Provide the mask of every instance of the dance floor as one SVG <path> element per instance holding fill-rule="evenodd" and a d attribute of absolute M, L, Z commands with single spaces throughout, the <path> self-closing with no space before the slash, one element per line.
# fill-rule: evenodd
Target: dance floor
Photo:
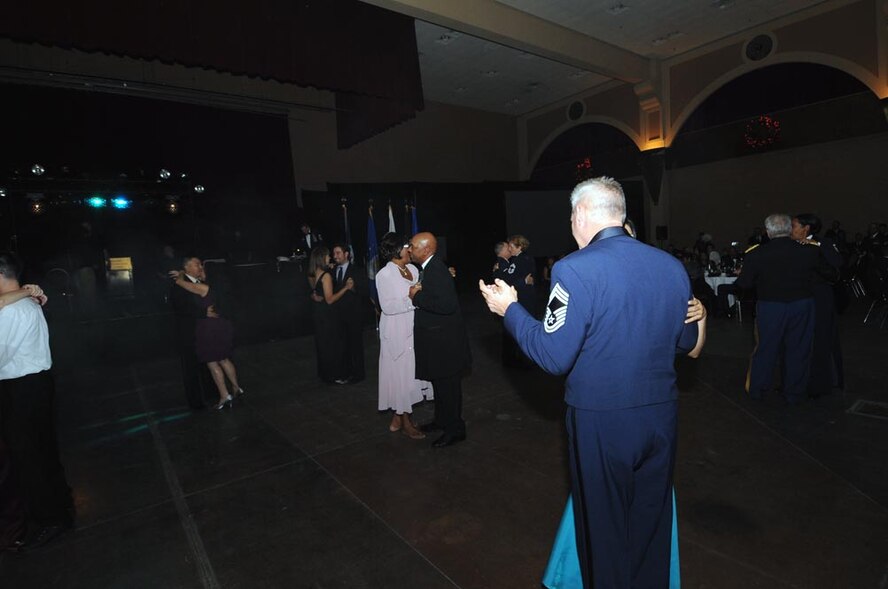
<path fill-rule="evenodd" d="M 77 347 L 74 338 L 57 337 L 55 351 L 62 455 L 78 508 L 77 527 L 38 553 L 0 556 L 0 586 L 12 588 L 360 588 L 538 588 L 568 490 L 561 380 L 534 370 L 506 372 L 500 365 L 500 324 L 486 313 L 477 295 L 463 301 L 476 362 L 464 385 L 468 441 L 440 450 L 388 430 L 389 415 L 377 412 L 375 378 L 378 347 L 372 327 L 365 332 L 368 379 L 359 384 L 331 388 L 315 378 L 314 339 L 305 337 L 239 347 L 236 361 L 246 397 L 230 411 L 188 413 L 177 359 L 166 358 L 105 364 Z M 798 407 L 785 407 L 776 395 L 755 403 L 742 393 L 753 326 L 728 319 L 714 319 L 702 358 L 680 360 L 680 424 L 676 479 L 683 586 L 693 588 L 886 588 L 888 577 L 888 420 L 847 413 L 856 399 L 888 402 L 888 331 L 861 324 L 866 305 L 860 300 L 841 320 L 847 379 L 845 390 Z M 429 402 L 416 409 L 417 422 L 427 421 L 433 408 Z"/>

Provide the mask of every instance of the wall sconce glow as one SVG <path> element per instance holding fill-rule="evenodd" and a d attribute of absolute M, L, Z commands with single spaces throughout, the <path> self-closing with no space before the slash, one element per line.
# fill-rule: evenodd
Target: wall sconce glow
<path fill-rule="evenodd" d="M 129 208 L 131 204 L 130 200 L 122 196 L 119 196 L 111 199 L 111 203 L 114 208 L 119 209 L 125 209 Z"/>
<path fill-rule="evenodd" d="M 30 204 L 30 209 L 33 214 L 38 215 L 42 214 L 44 210 L 44 203 L 40 200 L 32 200 Z"/>
<path fill-rule="evenodd" d="M 105 207 L 107 203 L 106 199 L 100 196 L 93 196 L 88 198 L 86 202 L 89 207 L 94 208 L 101 208 Z"/>
<path fill-rule="evenodd" d="M 205 190 L 204 186 L 199 184 L 194 186 L 194 191 L 198 194 L 202 194 Z"/>

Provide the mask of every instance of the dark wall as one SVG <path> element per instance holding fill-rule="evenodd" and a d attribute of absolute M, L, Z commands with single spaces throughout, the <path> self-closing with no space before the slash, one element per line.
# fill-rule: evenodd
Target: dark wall
<path fill-rule="evenodd" d="M 38 266 L 61 263 L 81 231 L 81 222 L 91 223 L 96 242 L 113 254 L 135 256 L 143 262 L 166 243 L 207 256 L 269 257 L 286 249 L 296 211 L 287 119 L 170 102 L 83 91 L 4 85 L 0 86 L 4 107 L 0 115 L 0 125 L 7 140 L 0 142 L 0 184 L 10 193 L 0 207 L 4 245 L 16 233 L 20 252 Z M 77 201 L 96 192 L 105 196 L 124 194 L 135 202 L 129 210 L 90 210 Z M 161 168 L 190 174 L 187 182 L 159 184 L 156 176 Z M 27 193 L 42 193 L 46 199 L 45 212 L 39 216 L 29 213 Z M 169 215 L 163 207 L 167 193 L 182 197 L 179 215 Z M 48 171 L 40 178 L 29 174 L 33 163 L 39 163 Z M 195 182 L 206 186 L 206 192 L 197 196 L 190 188 Z"/>

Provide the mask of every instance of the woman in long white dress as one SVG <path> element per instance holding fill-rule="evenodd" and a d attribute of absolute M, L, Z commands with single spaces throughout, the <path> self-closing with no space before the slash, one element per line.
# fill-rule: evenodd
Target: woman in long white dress
<path fill-rule="evenodd" d="M 414 307 L 408 294 L 410 287 L 418 283 L 418 273 L 415 267 L 410 265 L 406 240 L 393 233 L 388 233 L 381 240 L 379 246 L 379 258 L 388 262 L 376 275 L 376 284 L 381 312 L 379 328 L 380 340 L 379 375 L 379 402 L 378 407 L 380 411 L 392 410 L 393 414 L 389 429 L 393 432 L 400 431 L 412 439 L 424 439 L 424 435 L 415 425 L 411 419 L 413 405 L 423 400 L 432 398 L 432 388 L 430 383 L 415 379 L 415 364 L 413 331 Z"/>

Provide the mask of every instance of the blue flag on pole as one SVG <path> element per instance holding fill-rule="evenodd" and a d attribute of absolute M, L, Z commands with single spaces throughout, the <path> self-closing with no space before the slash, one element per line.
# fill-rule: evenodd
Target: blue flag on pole
<path fill-rule="evenodd" d="M 417 218 L 416 205 L 412 206 L 412 234 L 415 235 L 419 233 L 419 230 Z"/>

